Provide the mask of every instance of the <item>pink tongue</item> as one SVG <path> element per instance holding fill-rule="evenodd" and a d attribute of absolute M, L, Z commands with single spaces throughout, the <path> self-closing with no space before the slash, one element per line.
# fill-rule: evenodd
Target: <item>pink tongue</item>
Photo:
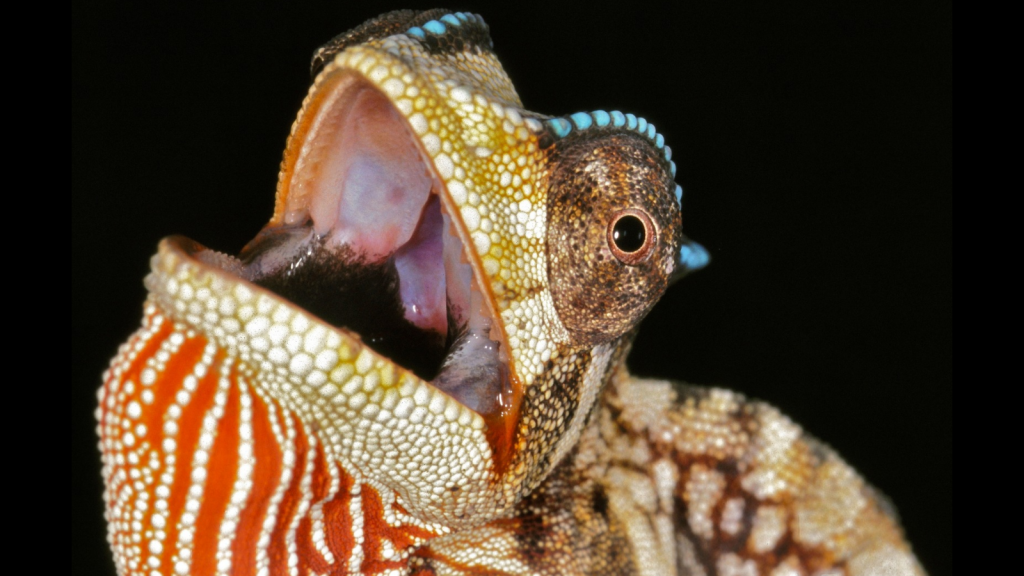
<path fill-rule="evenodd" d="M 431 195 L 424 209 L 419 224 L 410 240 L 395 253 L 394 262 L 399 276 L 400 294 L 405 310 L 405 318 L 418 327 L 437 332 L 443 337 L 447 335 L 448 327 L 445 272 L 444 268 L 442 231 L 443 221 L 438 196 Z"/>

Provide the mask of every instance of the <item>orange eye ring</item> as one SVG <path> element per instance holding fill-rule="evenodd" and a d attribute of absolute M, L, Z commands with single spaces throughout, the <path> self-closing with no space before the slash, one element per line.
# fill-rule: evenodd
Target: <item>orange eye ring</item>
<path fill-rule="evenodd" d="M 657 230 L 649 215 L 642 210 L 630 208 L 619 211 L 611 218 L 607 230 L 607 241 L 609 249 L 618 260 L 627 265 L 635 265 L 644 261 L 650 254 L 657 241 Z"/>

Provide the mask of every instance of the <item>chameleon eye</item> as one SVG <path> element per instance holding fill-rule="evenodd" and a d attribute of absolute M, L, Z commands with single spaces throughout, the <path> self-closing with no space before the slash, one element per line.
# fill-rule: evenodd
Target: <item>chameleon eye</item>
<path fill-rule="evenodd" d="M 608 245 L 612 253 L 618 260 L 627 265 L 635 265 L 645 260 L 651 252 L 657 238 L 656 230 L 650 218 L 645 212 L 635 209 L 626 209 L 617 213 L 611 220 L 608 227 L 607 236 Z"/>
<path fill-rule="evenodd" d="M 667 287 L 669 274 L 677 268 L 675 261 L 681 236 L 679 207 L 671 191 L 674 187 L 670 171 L 661 150 L 642 137 L 628 132 L 596 133 L 592 136 L 581 131 L 574 140 L 571 135 L 557 143 L 551 152 L 552 170 L 549 181 L 547 242 L 548 278 L 554 306 L 574 345 L 589 346 L 609 342 L 631 330 L 647 313 Z M 595 290 L 606 296 L 595 298 Z"/>

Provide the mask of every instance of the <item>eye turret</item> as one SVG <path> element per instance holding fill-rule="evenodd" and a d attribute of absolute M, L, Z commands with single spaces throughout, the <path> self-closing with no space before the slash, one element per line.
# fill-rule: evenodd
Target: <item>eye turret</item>
<path fill-rule="evenodd" d="M 674 168 L 663 150 L 644 133 L 609 126 L 605 128 L 594 127 L 565 134 L 550 149 L 552 166 L 548 202 L 548 228 L 547 235 L 548 275 L 555 306 L 561 320 L 577 345 L 590 346 L 618 338 L 636 325 L 662 295 L 677 268 L 679 249 L 686 242 L 681 230 L 681 212 L 672 173 Z"/>

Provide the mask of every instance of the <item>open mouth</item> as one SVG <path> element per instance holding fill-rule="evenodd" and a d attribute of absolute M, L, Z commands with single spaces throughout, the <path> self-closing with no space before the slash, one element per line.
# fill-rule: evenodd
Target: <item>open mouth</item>
<path fill-rule="evenodd" d="M 480 279 L 471 263 L 475 256 L 459 234 L 463 226 L 443 184 L 404 117 L 378 89 L 356 74 L 342 74 L 332 89 L 321 89 L 322 100 L 305 127 L 305 138 L 292 136 L 284 167 L 290 170 L 287 192 L 279 195 L 275 218 L 241 251 L 239 276 L 276 293 L 336 327 L 357 334 L 367 345 L 483 416 L 496 415 L 511 405 L 512 392 L 506 355 Z"/>

